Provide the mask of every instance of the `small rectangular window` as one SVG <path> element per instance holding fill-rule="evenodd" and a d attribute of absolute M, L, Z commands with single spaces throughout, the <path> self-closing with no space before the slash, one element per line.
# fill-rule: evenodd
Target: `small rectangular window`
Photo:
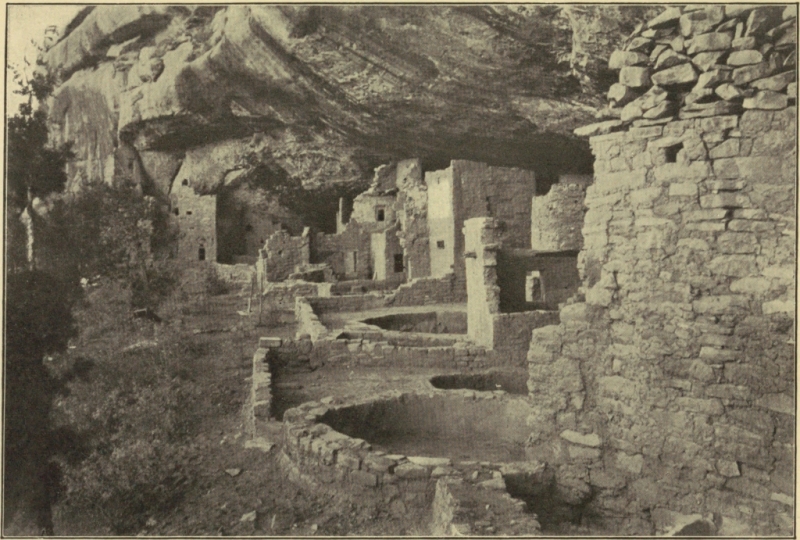
<path fill-rule="evenodd" d="M 394 272 L 397 273 L 403 272 L 404 268 L 403 254 L 395 254 L 394 257 Z"/>
<path fill-rule="evenodd" d="M 525 295 L 525 299 L 527 303 L 531 303 L 535 302 L 544 301 L 544 289 L 542 283 L 540 271 L 531 271 L 526 274 Z"/>
<path fill-rule="evenodd" d="M 186 211 L 186 215 L 192 215 L 192 211 Z"/>
<path fill-rule="evenodd" d="M 444 240 L 438 240 L 436 243 L 438 249 L 443 249 L 445 248 L 445 244 Z"/>
<path fill-rule="evenodd" d="M 198 258 L 200 261 L 204 261 L 206 257 L 205 247 L 200 247 L 198 251 Z"/>
<path fill-rule="evenodd" d="M 379 206 L 376 210 L 376 221 L 381 222 L 385 221 L 385 212 L 384 208 L 380 207 Z"/>

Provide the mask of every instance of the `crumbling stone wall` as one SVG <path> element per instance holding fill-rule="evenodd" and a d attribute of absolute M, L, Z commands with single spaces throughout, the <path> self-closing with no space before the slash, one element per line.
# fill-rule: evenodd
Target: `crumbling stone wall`
<path fill-rule="evenodd" d="M 400 225 L 398 236 L 405 255 L 405 265 L 408 279 L 412 279 L 429 276 L 431 271 L 427 215 L 428 207 L 428 201 L 427 188 L 424 179 L 420 159 L 401 160 L 397 165 L 396 174 L 398 217 Z"/>
<path fill-rule="evenodd" d="M 309 265 L 310 249 L 310 231 L 307 227 L 301 236 L 291 236 L 287 231 L 281 230 L 277 231 L 271 236 L 267 240 L 260 256 L 263 261 L 265 279 L 272 282 L 285 280 L 293 273 L 298 265 Z"/>
<path fill-rule="evenodd" d="M 453 160 L 449 169 L 425 174 L 428 188 L 431 276 L 440 277 L 451 271 L 456 274 L 456 279 L 465 282 L 464 244 L 463 227 L 466 220 L 478 217 L 495 217 L 502 228 L 500 237 L 507 247 L 530 248 L 531 200 L 536 191 L 535 172 L 516 168 L 492 167 L 486 164 L 461 160 Z"/>
<path fill-rule="evenodd" d="M 353 202 L 353 211 L 351 215 L 351 221 L 354 220 L 360 224 L 365 230 L 372 232 L 379 232 L 394 223 L 397 219 L 395 206 L 396 198 L 394 194 L 390 195 L 385 195 L 370 188 L 370 189 L 358 195 Z"/>
<path fill-rule="evenodd" d="M 585 190 L 585 186 L 575 183 L 559 183 L 552 185 L 547 195 L 533 197 L 531 208 L 531 249 L 541 251 L 558 251 L 579 250 L 582 246 L 583 238 L 581 232 L 583 221 Z"/>
<path fill-rule="evenodd" d="M 387 305 L 404 306 L 435 304 L 462 303 L 466 301 L 466 287 L 456 281 L 454 274 L 450 273 L 442 277 L 436 278 L 431 277 L 414 279 L 399 286 L 392 295 L 387 298 Z"/>
<path fill-rule="evenodd" d="M 592 137 L 596 180 L 587 190 L 583 250 L 578 258 L 586 300 L 561 309 L 561 325 L 534 330 L 529 355 L 529 387 L 538 411 L 531 420 L 530 456 L 557 466 L 557 479 L 566 496 L 579 503 L 588 501 L 600 515 L 616 519 L 619 534 L 665 532 L 689 514 L 715 514 L 711 527 L 720 535 L 791 534 L 793 529 L 795 386 L 794 314 L 796 247 L 796 108 L 774 88 L 775 77 L 794 80 L 794 66 L 783 72 L 768 61 L 734 68 L 733 87 L 753 98 L 713 100 L 701 107 L 684 93 L 674 91 L 665 118 L 612 121 L 619 131 Z M 736 62 L 727 28 L 742 40 L 738 51 L 754 57 L 763 53 L 753 48 L 796 31 L 796 12 L 787 8 L 786 24 L 781 24 L 782 7 L 716 6 L 685 12 L 673 7 L 647 26 L 661 33 L 679 26 L 683 37 L 692 38 L 688 51 L 697 66 L 698 46 L 710 40 L 724 40 L 710 62 L 711 69 L 727 73 Z M 694 70 L 691 64 L 679 63 L 681 70 Z"/>
<path fill-rule="evenodd" d="M 466 254 L 468 335 L 476 344 L 485 347 L 505 356 L 508 361 L 515 363 L 523 363 L 526 356 L 526 343 L 529 343 L 531 329 L 554 324 L 558 321 L 558 313 L 554 311 L 534 311 L 511 313 L 500 313 L 500 288 L 498 284 L 498 252 L 502 246 L 499 238 L 502 232 L 496 218 L 475 218 L 465 221 L 464 228 Z"/>
<path fill-rule="evenodd" d="M 370 250 L 371 246 L 371 236 L 369 231 L 365 229 L 356 220 L 351 220 L 345 227 L 344 231 L 340 234 L 330 235 L 332 234 L 317 233 L 314 237 L 311 248 L 311 262 L 315 264 L 320 263 L 328 263 L 338 279 L 372 279 L 372 270 Z"/>
<path fill-rule="evenodd" d="M 201 260 L 216 262 L 217 258 L 216 217 L 216 195 L 198 195 L 194 190 L 192 179 L 179 175 L 174 180 L 170 196 L 172 214 L 178 222 L 179 228 L 177 258 L 186 262 L 195 262 Z"/>

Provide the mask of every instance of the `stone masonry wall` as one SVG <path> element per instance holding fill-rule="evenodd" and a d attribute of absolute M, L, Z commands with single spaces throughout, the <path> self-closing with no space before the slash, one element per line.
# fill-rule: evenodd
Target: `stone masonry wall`
<path fill-rule="evenodd" d="M 575 183 L 553 184 L 547 195 L 534 197 L 532 201 L 531 212 L 531 249 L 541 251 L 556 251 L 579 250 L 582 246 L 583 238 L 581 233 L 584 210 L 585 186 Z"/>
<path fill-rule="evenodd" d="M 407 306 L 437 304 L 462 303 L 466 301 L 466 287 L 461 283 L 457 283 L 454 274 L 451 273 L 439 278 L 430 277 L 414 279 L 409 282 L 401 284 L 387 300 L 387 305 L 400 306 Z"/>
<path fill-rule="evenodd" d="M 498 270 L 498 262 L 497 255 L 501 246 L 499 238 L 502 233 L 497 220 L 493 218 L 475 218 L 465 221 L 464 226 L 467 287 L 467 303 L 468 335 L 476 344 L 492 350 L 507 361 L 513 363 L 524 363 L 532 329 L 558 323 L 558 313 L 554 311 L 533 311 L 513 313 L 500 313 L 500 289 L 497 282 Z"/>
<path fill-rule="evenodd" d="M 291 236 L 287 231 L 279 230 L 272 234 L 267 240 L 261 254 L 264 259 L 266 280 L 271 282 L 282 281 L 288 278 L 295 270 L 298 265 L 309 265 L 310 247 L 310 233 L 307 227 L 301 236 Z"/>
<path fill-rule="evenodd" d="M 370 250 L 371 246 L 371 234 L 354 220 L 350 220 L 340 234 L 332 234 L 316 233 L 311 246 L 311 263 L 325 263 L 329 264 L 334 274 L 340 279 L 372 279 L 372 274 Z M 352 264 L 353 253 L 355 253 L 355 268 Z"/>
<path fill-rule="evenodd" d="M 755 100 L 726 102 L 725 107 L 683 108 L 677 118 L 634 120 L 631 128 L 590 138 L 595 158 L 595 183 L 587 189 L 584 246 L 578 260 L 586 300 L 561 309 L 561 325 L 534 330 L 529 355 L 529 388 L 538 410 L 530 422 L 529 456 L 553 464 L 566 498 L 585 503 L 616 524 L 618 534 L 665 532 L 685 515 L 713 513 L 716 532 L 721 535 L 792 534 L 794 489 L 795 362 L 794 327 L 796 244 L 796 107 L 780 108 Z M 751 8 L 730 24 L 743 26 L 745 35 L 761 41 L 766 29 L 752 30 L 770 13 Z M 678 12 L 674 21 L 690 29 L 700 16 Z"/>
<path fill-rule="evenodd" d="M 396 185 L 398 189 L 397 199 L 399 212 L 398 217 L 401 226 L 398 236 L 405 255 L 405 263 L 408 279 L 412 279 L 429 276 L 431 271 L 430 263 L 429 240 L 427 216 L 428 207 L 427 188 L 424 179 L 420 159 L 409 159 L 398 162 L 396 170 Z"/>
<path fill-rule="evenodd" d="M 196 195 L 190 179 L 176 177 L 170 196 L 172 214 L 178 222 L 179 227 L 178 246 L 178 259 L 187 262 L 194 262 L 200 260 L 200 250 L 203 250 L 203 260 L 217 262 L 216 213 L 216 195 Z M 183 180 L 188 183 L 183 186 Z"/>

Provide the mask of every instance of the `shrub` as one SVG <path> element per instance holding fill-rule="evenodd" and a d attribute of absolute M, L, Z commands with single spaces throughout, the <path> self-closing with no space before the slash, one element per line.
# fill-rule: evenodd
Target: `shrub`
<path fill-rule="evenodd" d="M 166 329 L 160 334 L 158 343 L 121 352 L 108 346 L 93 348 L 92 368 L 83 376 L 68 380 L 69 394 L 63 398 L 54 415 L 57 422 L 76 433 L 83 451 L 79 460 L 64 454 L 60 460 L 63 471 L 64 494 L 59 507 L 62 515 L 91 515 L 96 528 L 93 533 L 107 531 L 113 534 L 129 534 L 142 528 L 149 517 L 167 512 L 179 502 L 186 486 L 198 476 L 195 466 L 196 449 L 189 443 L 199 419 L 190 404 L 198 389 L 191 380 L 191 360 L 207 353 L 206 345 L 193 343 L 190 338 Z M 136 339 L 136 334 L 131 333 L 125 338 Z M 71 366 L 64 366 L 62 372 L 70 371 Z M 121 340 L 115 340 L 117 349 Z"/>
<path fill-rule="evenodd" d="M 215 268 L 211 265 L 206 272 L 204 278 L 204 287 L 207 294 L 211 296 L 215 296 L 227 294 L 230 290 L 230 286 L 228 282 L 221 278 Z"/>

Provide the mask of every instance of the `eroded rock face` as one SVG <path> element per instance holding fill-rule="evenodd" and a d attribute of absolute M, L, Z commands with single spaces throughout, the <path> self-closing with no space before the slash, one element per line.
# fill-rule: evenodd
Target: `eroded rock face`
<path fill-rule="evenodd" d="M 174 156 L 194 147 L 229 139 L 243 139 L 259 131 L 269 138 L 268 151 L 257 156 L 309 185 L 364 180 L 374 166 L 392 159 L 421 157 L 425 166 L 437 166 L 457 157 L 534 169 L 584 172 L 592 166 L 587 146 L 570 134 L 573 128 L 591 121 L 607 87 L 601 62 L 653 8 L 640 7 L 572 6 L 293 6 L 253 5 L 245 6 L 98 6 L 68 27 L 68 32 L 42 59 L 63 81 L 52 98 L 51 111 L 55 138 L 74 140 L 78 157 L 70 173 L 103 179 L 111 169 L 104 164 L 118 139 L 132 144 L 140 152 L 161 152 Z M 153 178 L 155 185 L 169 185 L 169 179 Z"/>

